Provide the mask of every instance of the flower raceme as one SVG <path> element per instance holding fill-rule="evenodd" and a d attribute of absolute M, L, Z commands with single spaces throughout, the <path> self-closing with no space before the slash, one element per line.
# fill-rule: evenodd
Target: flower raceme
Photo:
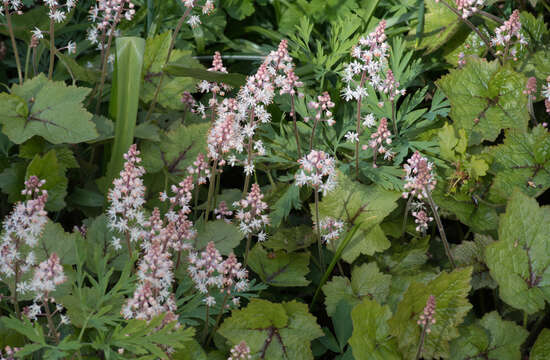
<path fill-rule="evenodd" d="M 310 185 L 318 192 L 322 192 L 324 195 L 335 188 L 336 184 L 336 179 L 335 160 L 323 151 L 313 150 L 310 153 L 298 160 L 301 168 L 295 176 L 296 185 L 300 187 L 304 185 Z"/>
<path fill-rule="evenodd" d="M 335 106 L 335 103 L 332 101 L 329 93 L 325 91 L 317 97 L 317 101 L 310 101 L 308 105 L 310 109 L 317 111 L 313 119 L 317 122 L 321 121 L 325 121 L 329 126 L 333 126 L 335 123 L 331 109 Z M 309 121 L 309 117 L 307 117 L 303 120 Z"/>
<path fill-rule="evenodd" d="M 331 217 L 326 217 L 321 219 L 319 225 L 321 234 L 321 238 L 323 242 L 327 244 L 332 243 L 338 240 L 344 229 L 344 222 L 340 220 L 337 220 Z M 315 223 L 314 228 L 315 230 Z"/>
<path fill-rule="evenodd" d="M 5 16 L 5 12 L 7 8 L 10 14 L 15 13 L 13 14 L 22 15 L 23 13 L 24 12 L 20 9 L 24 6 L 22 0 L 0 0 L 0 16 Z"/>
<path fill-rule="evenodd" d="M 491 40 L 491 45 L 497 49 L 496 54 L 501 56 L 505 59 L 509 57 L 512 57 L 514 61 L 517 61 L 517 50 L 528 44 L 526 39 L 521 32 L 520 12 L 516 9 L 511 15 L 509 19 L 501 26 L 495 30 L 495 35 Z"/>
<path fill-rule="evenodd" d="M 112 32 L 114 36 L 118 36 L 118 32 L 116 28 L 122 19 L 131 20 L 135 14 L 134 4 L 129 0 L 97 0 L 96 4 L 89 9 L 89 18 L 92 24 L 88 30 L 87 39 L 93 44 L 97 44 L 100 50 L 105 46 L 105 36 L 109 36 Z"/>
<path fill-rule="evenodd" d="M 434 296 L 430 295 L 428 299 L 425 307 L 417 322 L 417 324 L 425 328 L 426 328 L 426 333 L 431 333 L 430 326 L 436 323 L 435 314 L 436 304 L 436 300 Z"/>
<path fill-rule="evenodd" d="M 239 227 L 242 233 L 246 235 L 257 235 L 259 241 L 264 241 L 266 238 L 265 227 L 269 225 L 270 222 L 269 217 L 265 212 L 269 206 L 262 200 L 264 196 L 261 192 L 261 190 L 258 184 L 253 184 L 250 191 L 245 199 L 242 199 L 232 204 L 237 209 L 235 213 L 235 217 L 239 222 Z"/>
<path fill-rule="evenodd" d="M 49 294 L 55 290 L 57 285 L 63 284 L 66 280 L 63 268 L 60 263 L 59 257 L 53 252 L 48 259 L 40 263 L 35 270 L 30 286 L 31 290 L 34 291 L 39 298 L 47 298 Z"/>
<path fill-rule="evenodd" d="M 246 360 L 251 359 L 250 350 L 250 349 L 245 341 L 241 341 L 240 343 L 231 348 L 230 353 L 231 356 L 227 359 L 230 360 Z"/>

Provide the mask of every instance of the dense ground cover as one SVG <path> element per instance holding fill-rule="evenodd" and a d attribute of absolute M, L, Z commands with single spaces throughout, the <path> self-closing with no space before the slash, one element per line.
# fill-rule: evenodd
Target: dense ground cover
<path fill-rule="evenodd" d="M 550 209 L 547 205 L 550 185 L 550 38 L 548 1 L 418 0 L 133 0 L 0 0 L 0 182 L 3 225 L 0 243 L 0 358 L 5 359 L 359 359 L 550 359 Z"/>

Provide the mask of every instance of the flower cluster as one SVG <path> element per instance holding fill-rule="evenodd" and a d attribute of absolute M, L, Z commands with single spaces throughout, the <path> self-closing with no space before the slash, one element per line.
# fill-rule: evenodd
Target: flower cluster
<path fill-rule="evenodd" d="M 47 213 L 45 207 L 48 197 L 47 191 L 40 188 L 45 184 L 45 180 L 41 180 L 34 176 L 30 176 L 25 183 L 25 188 L 21 193 L 29 198 L 25 201 L 16 203 L 12 212 L 4 219 L 2 241 L 0 245 L 0 274 L 6 277 L 18 276 L 29 271 L 30 267 L 35 264 L 35 257 L 32 248 L 36 246 L 46 224 L 48 220 Z M 29 289 L 27 284 L 19 282 L 17 292 L 24 292 Z M 21 247 L 25 245 L 31 248 L 27 253 L 26 257 L 22 259 Z"/>
<path fill-rule="evenodd" d="M 62 22 L 66 19 L 66 15 L 75 8 L 77 0 L 66 0 L 64 4 L 62 4 L 56 0 L 44 0 L 44 2 L 49 9 L 49 15 L 50 19 L 58 23 Z"/>
<path fill-rule="evenodd" d="M 250 349 L 245 341 L 241 341 L 240 343 L 231 348 L 230 352 L 231 356 L 227 359 L 230 360 L 244 360 L 251 359 L 250 350 Z"/>
<path fill-rule="evenodd" d="M 335 160 L 323 151 L 312 150 L 309 154 L 298 160 L 300 167 L 299 172 L 295 175 L 296 185 L 300 187 L 304 185 L 311 185 L 316 191 L 324 193 L 324 195 L 335 188 L 336 184 L 336 179 Z"/>
<path fill-rule="evenodd" d="M 520 15 L 518 10 L 514 10 L 514 11 L 508 20 L 504 22 L 504 24 L 495 30 L 495 35 L 491 40 L 491 45 L 497 48 L 496 55 L 500 55 L 504 58 L 511 56 L 517 62 L 517 58 L 518 44 L 520 49 L 525 45 L 527 45 L 527 40 L 521 32 L 521 28 Z"/>
<path fill-rule="evenodd" d="M 89 18 L 92 24 L 87 33 L 87 39 L 93 44 L 97 44 L 100 50 L 105 46 L 105 37 L 111 35 L 118 36 L 118 31 L 115 29 L 122 19 L 131 20 L 135 14 L 134 4 L 129 0 L 97 0 L 96 4 L 92 6 L 89 12 Z"/>
<path fill-rule="evenodd" d="M 436 300 L 434 295 L 430 295 L 428 299 L 425 307 L 422 314 L 419 317 L 417 324 L 425 328 L 426 328 L 426 334 L 431 332 L 430 326 L 436 323 L 435 314 L 436 304 Z"/>
<path fill-rule="evenodd" d="M 0 360 L 15 360 L 16 358 L 16 353 L 21 349 L 17 347 L 4 346 L 6 347 L 2 350 L 0 350 Z"/>
<path fill-rule="evenodd" d="M 390 101 L 392 102 L 400 95 L 406 95 L 406 89 L 399 89 L 400 83 L 396 81 L 392 70 L 388 69 L 386 73 L 386 76 L 379 88 L 379 90 L 388 95 Z"/>
<path fill-rule="evenodd" d="M 5 11 L 10 11 L 10 14 L 14 13 L 18 15 L 22 15 L 23 13 L 24 12 L 20 9 L 24 6 L 22 0 L 2 0 L 0 3 L 0 16 L 4 16 L 5 15 Z"/>
<path fill-rule="evenodd" d="M 379 125 L 378 130 L 371 135 L 371 139 L 369 142 L 369 147 L 373 149 L 374 153 L 373 162 L 373 166 L 376 167 L 376 154 L 383 154 L 385 159 L 392 158 L 394 154 L 389 150 L 384 147 L 384 144 L 389 145 L 392 143 L 391 136 L 391 132 L 389 131 L 386 118 L 382 118 Z M 364 145 L 364 149 L 366 148 Z"/>
<path fill-rule="evenodd" d="M 550 76 L 548 76 L 546 80 L 547 82 L 547 84 L 542 87 L 541 95 L 545 98 L 545 102 L 546 110 L 549 114 L 550 112 Z"/>
<path fill-rule="evenodd" d="M 526 87 L 524 91 L 522 92 L 525 94 L 531 99 L 535 99 L 536 98 L 537 86 L 537 81 L 535 77 L 531 77 L 527 79 Z"/>
<path fill-rule="evenodd" d="M 417 225 L 416 230 L 419 231 L 424 231 L 428 228 L 428 224 L 434 219 L 429 216 L 422 200 L 429 196 L 428 192 L 430 192 L 435 188 L 436 180 L 432 170 L 433 164 L 427 161 L 427 159 L 421 156 L 419 152 L 415 152 L 412 157 L 407 160 L 407 164 L 404 164 L 404 168 L 406 172 L 406 183 L 404 187 L 406 191 L 403 194 L 404 199 L 412 196 L 420 200 L 419 202 L 415 202 L 412 214 Z"/>
<path fill-rule="evenodd" d="M 344 229 L 344 222 L 340 220 L 337 220 L 331 217 L 326 217 L 320 220 L 319 225 L 321 236 L 322 241 L 328 244 L 338 240 Z"/>
<path fill-rule="evenodd" d="M 455 0 L 456 2 L 457 8 L 462 14 L 462 18 L 466 19 L 474 14 L 479 10 L 483 8 L 485 1 L 486 0 Z"/>
<path fill-rule="evenodd" d="M 197 85 L 198 89 L 201 93 L 208 93 L 210 92 L 215 95 L 220 94 L 221 96 L 225 96 L 225 92 L 231 89 L 229 85 L 222 83 L 210 82 L 203 80 Z M 213 58 L 212 67 L 207 70 L 212 71 L 224 73 L 228 72 L 226 68 L 223 65 L 221 54 L 217 51 L 216 51 Z M 213 106 L 213 104 L 210 105 Z"/>
<path fill-rule="evenodd" d="M 131 242 L 135 242 L 143 237 L 143 230 L 142 225 L 145 221 L 145 217 L 143 209 L 145 190 L 142 178 L 146 170 L 140 165 L 141 162 L 140 153 L 135 144 L 133 144 L 124 156 L 125 160 L 124 168 L 120 173 L 120 177 L 113 181 L 114 188 L 110 189 L 108 193 L 108 198 L 110 205 L 107 211 L 108 223 L 109 228 L 124 234 Z M 115 249 L 120 249 L 120 239 L 114 235 L 112 240 L 112 244 Z"/>
<path fill-rule="evenodd" d="M 197 0 L 182 0 L 183 5 L 186 7 L 191 15 L 188 18 L 187 22 L 193 29 L 201 24 L 200 16 L 196 14 L 192 14 L 191 11 L 195 9 L 196 7 L 200 7 L 200 11 L 205 15 L 209 15 L 214 9 L 214 0 L 206 0 L 202 5 L 198 5 Z"/>
<path fill-rule="evenodd" d="M 266 203 L 262 200 L 264 196 L 261 192 L 260 188 L 257 184 L 253 184 L 250 191 L 245 199 L 242 199 L 234 203 L 233 206 L 238 209 L 235 213 L 235 217 L 239 222 L 239 229 L 246 235 L 257 235 L 259 241 L 264 241 L 266 238 L 266 234 L 264 230 L 267 225 L 269 225 L 269 217 L 265 212 L 268 207 Z"/>
<path fill-rule="evenodd" d="M 217 117 L 209 132 L 207 140 L 208 151 L 208 155 L 210 159 L 218 161 L 219 165 L 222 166 L 225 164 L 224 155 L 233 150 L 237 152 L 242 152 L 244 148 L 244 132 L 243 132 L 235 112 L 237 105 L 236 101 L 233 99 L 224 99 L 217 109 Z"/>
<path fill-rule="evenodd" d="M 208 178 L 210 177 L 210 172 L 208 164 L 203 153 L 199 153 L 196 158 L 192 165 L 187 168 L 187 172 L 191 175 L 196 176 L 197 185 L 201 185 L 206 183 Z"/>
<path fill-rule="evenodd" d="M 308 107 L 316 111 L 314 118 L 316 122 L 322 121 L 326 121 L 329 126 L 333 126 L 335 122 L 331 109 L 336 105 L 332 101 L 329 93 L 325 91 L 317 97 L 317 101 L 309 101 Z M 309 121 L 309 117 L 304 118 L 305 122 Z"/>
<path fill-rule="evenodd" d="M 358 101 L 363 97 L 368 96 L 365 84 L 368 81 L 373 88 L 382 91 L 382 87 L 384 83 L 384 71 L 387 67 L 387 59 L 389 56 L 389 46 L 386 42 L 387 37 L 385 33 L 386 21 L 382 20 L 375 29 L 367 36 L 360 39 L 358 44 L 352 48 L 351 54 L 353 58 L 357 59 L 348 64 L 344 71 L 343 80 L 346 85 L 342 92 L 343 98 L 347 101 L 354 99 Z"/>
<path fill-rule="evenodd" d="M 229 217 L 233 215 L 233 212 L 228 208 L 226 202 L 222 201 L 218 204 L 218 208 L 215 209 L 214 212 L 216 219 L 220 220 L 224 220 L 227 224 L 231 222 L 229 218 Z"/>
<path fill-rule="evenodd" d="M 199 254 L 195 252 L 190 252 L 188 260 L 189 264 L 188 271 L 197 289 L 206 296 L 204 301 L 208 306 L 212 306 L 216 304 L 216 300 L 210 293 L 210 288 L 217 288 L 223 293 L 227 295 L 235 295 L 248 289 L 248 273 L 237 260 L 233 252 L 224 260 L 213 242 L 209 242 L 204 250 Z M 238 306 L 240 301 L 238 297 L 233 296 L 232 301 L 234 305 Z"/>
<path fill-rule="evenodd" d="M 30 285 L 31 290 L 35 292 L 39 298 L 48 298 L 48 294 L 55 291 L 57 285 L 64 283 L 66 279 L 63 268 L 60 263 L 59 257 L 53 252 L 48 259 L 40 263 L 35 270 L 32 281 Z"/>

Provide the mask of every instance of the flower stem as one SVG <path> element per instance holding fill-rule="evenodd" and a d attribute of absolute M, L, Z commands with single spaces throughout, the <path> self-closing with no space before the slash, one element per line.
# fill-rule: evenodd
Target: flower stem
<path fill-rule="evenodd" d="M 394 101 L 392 99 L 391 103 L 392 109 L 392 121 L 394 129 L 394 133 L 397 138 L 398 135 L 398 130 L 396 120 L 396 105 Z"/>
<path fill-rule="evenodd" d="M 205 322 L 205 323 L 202 336 L 202 343 L 203 341 L 203 344 L 206 339 L 208 334 L 209 324 L 209 305 L 206 305 Z"/>
<path fill-rule="evenodd" d="M 433 214 L 437 224 L 440 235 L 443 242 L 446 254 L 449 259 L 452 269 L 455 269 L 456 267 L 450 248 L 444 229 L 443 225 L 438 213 L 436 204 L 434 202 L 429 189 L 425 188 L 426 193 L 429 204 L 432 209 Z"/>
<path fill-rule="evenodd" d="M 320 222 L 319 209 L 319 193 L 317 188 L 315 188 L 314 191 L 315 203 L 316 229 L 318 241 L 318 247 L 319 259 L 321 267 L 321 269 L 323 273 L 326 271 L 324 262 L 322 254 L 322 243 L 320 231 L 320 225 L 319 220 Z"/>
<path fill-rule="evenodd" d="M 361 112 L 362 100 L 362 96 L 359 96 L 357 102 L 356 125 L 356 130 L 357 136 L 359 136 L 361 120 Z M 360 144 L 359 141 L 356 141 L 355 146 L 355 155 L 356 179 L 359 179 L 359 148 Z M 363 70 L 359 87 L 362 89 L 366 80 L 366 70 Z"/>
<path fill-rule="evenodd" d="M 205 344 L 206 347 L 208 344 L 212 339 L 215 333 L 218 329 L 221 319 L 223 315 L 226 304 L 229 297 L 230 293 L 231 292 L 227 291 L 225 296 L 219 313 L 216 319 L 216 322 L 212 332 L 210 334 Z"/>
<path fill-rule="evenodd" d="M 211 211 L 212 207 L 212 202 L 213 194 L 215 190 L 216 177 L 217 161 L 218 160 L 214 160 L 213 163 L 210 176 L 209 189 L 207 199 L 207 206 L 204 218 L 204 220 L 205 224 L 208 220 L 210 211 Z"/>
<path fill-rule="evenodd" d="M 163 65 L 166 65 L 169 61 L 172 52 L 175 45 L 175 42 L 183 25 L 185 20 L 189 15 L 192 8 L 187 8 L 185 12 L 179 20 L 172 36 L 171 41 L 166 58 Z M 150 107 L 146 115 L 145 122 L 147 122 L 155 109 L 160 91 L 163 81 L 165 73 L 164 73 L 163 69 L 161 69 L 159 81 L 156 88 Z"/>
<path fill-rule="evenodd" d="M 417 360 L 419 360 L 421 357 L 422 352 L 425 339 L 427 326 L 423 326 L 417 352 L 415 358 Z"/>
<path fill-rule="evenodd" d="M 505 21 L 498 17 L 494 15 L 489 13 L 482 10 L 477 10 L 476 13 L 487 18 L 496 22 L 500 24 L 504 24 Z"/>
<path fill-rule="evenodd" d="M 55 337 L 56 344 L 59 344 L 60 340 L 59 334 L 57 331 L 53 322 L 53 317 L 50 311 L 49 306 L 47 300 L 43 300 L 48 298 L 47 296 L 47 292 L 45 296 L 42 300 L 46 313 L 47 321 L 49 330 L 52 336 Z"/>
<path fill-rule="evenodd" d="M 316 120 L 315 118 L 314 123 L 312 130 L 310 141 L 309 148 L 310 153 L 313 147 L 313 141 L 315 133 L 315 132 L 318 122 L 317 118 Z"/>
<path fill-rule="evenodd" d="M 295 106 L 295 102 L 294 95 L 291 95 L 291 114 L 293 119 L 293 123 L 295 136 L 296 144 L 297 148 L 298 158 L 301 158 L 301 148 L 299 139 L 299 135 L 297 127 L 297 120 Z"/>
<path fill-rule="evenodd" d="M 53 19 L 50 19 L 49 35 L 50 45 L 50 58 L 48 74 L 48 79 L 51 80 L 53 76 L 54 65 L 55 61 L 55 54 L 56 50 L 55 45 L 55 24 Z"/>
<path fill-rule="evenodd" d="M 243 267 L 246 268 L 249 254 L 251 243 L 252 234 L 248 234 L 247 239 L 245 252 L 245 256 L 244 260 Z"/>
<path fill-rule="evenodd" d="M 7 27 L 12 45 L 14 53 L 17 69 L 18 74 L 19 84 L 23 84 L 23 78 L 21 70 L 21 64 L 20 60 L 17 46 L 13 30 L 11 19 L 11 15 L 9 9 L 9 4 L 7 0 L 4 0 L 3 3 L 4 8 L 6 17 Z"/>
<path fill-rule="evenodd" d="M 402 229 L 401 233 L 404 234 L 406 229 L 408 214 L 409 211 L 411 206 L 413 197 L 411 196 L 410 195 L 406 205 L 403 221 Z"/>

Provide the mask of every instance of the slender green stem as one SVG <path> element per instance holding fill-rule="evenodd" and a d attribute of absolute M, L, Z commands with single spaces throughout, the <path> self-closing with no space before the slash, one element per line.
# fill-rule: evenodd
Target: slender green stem
<path fill-rule="evenodd" d="M 53 317 L 50 311 L 49 306 L 47 300 L 43 300 L 42 302 L 46 312 L 47 321 L 49 330 L 50 330 L 50 334 L 55 338 L 56 344 L 59 344 L 60 340 L 59 334 L 57 331 L 53 322 Z M 46 292 L 45 299 L 47 299 L 47 294 Z"/>
<path fill-rule="evenodd" d="M 217 168 L 217 162 L 215 159 L 213 162 L 210 175 L 209 189 L 207 199 L 207 206 L 204 218 L 204 220 L 205 224 L 208 220 L 210 211 L 212 210 L 212 203 L 213 193 L 215 190 L 216 176 L 218 175 L 216 174 Z"/>
<path fill-rule="evenodd" d="M 362 96 L 359 96 L 357 101 L 356 124 L 356 131 L 358 137 L 360 133 L 361 118 Z M 355 159 L 356 175 L 356 179 L 359 179 L 359 166 L 360 142 L 356 140 L 355 147 Z M 359 88 L 362 89 L 366 80 L 366 74 L 367 74 L 366 70 L 363 70 L 360 83 Z"/>
<path fill-rule="evenodd" d="M 206 339 L 208 334 L 209 324 L 209 308 L 211 308 L 207 305 L 206 304 L 205 322 L 205 323 L 202 336 L 202 340 L 203 344 Z"/>
<path fill-rule="evenodd" d="M 216 319 L 215 325 L 212 332 L 210 334 L 205 344 L 206 347 L 208 344 L 212 339 L 214 335 L 218 329 L 221 319 L 224 313 L 224 310 L 228 300 L 230 293 L 229 291 L 226 291 L 226 294 L 222 303 L 222 305 L 219 313 Z"/>
<path fill-rule="evenodd" d="M 394 129 L 394 134 L 397 138 L 398 135 L 398 132 L 396 114 L 396 106 L 395 101 L 392 100 L 391 102 L 392 112 L 392 121 Z"/>
<path fill-rule="evenodd" d="M 425 325 L 422 330 L 417 351 L 415 358 L 417 360 L 419 360 L 421 357 L 422 352 L 426 334 L 427 326 Z"/>
<path fill-rule="evenodd" d="M 55 24 L 53 19 L 50 19 L 49 35 L 50 45 L 50 60 L 48 74 L 48 79 L 52 79 L 54 67 L 55 59 L 55 54 L 56 50 L 55 45 Z M 51 10 L 55 12 L 55 7 Z"/>
<path fill-rule="evenodd" d="M 404 234 L 406 229 L 408 214 L 409 211 L 411 206 L 413 197 L 411 196 L 410 195 L 406 205 L 403 221 L 402 229 L 401 233 Z"/>
<path fill-rule="evenodd" d="M 30 44 L 27 48 L 27 51 L 25 59 L 24 76 L 24 80 L 26 80 L 28 76 L 28 71 L 31 55 L 31 47 Z"/>
<path fill-rule="evenodd" d="M 528 316 L 527 312 L 524 311 L 523 314 L 523 328 L 527 330 L 528 320 Z"/>
<path fill-rule="evenodd" d="M 179 20 L 172 36 L 171 42 L 168 51 L 164 64 L 165 66 L 169 62 L 170 58 L 172 52 L 178 35 L 186 19 L 189 15 L 192 8 L 187 8 L 185 12 Z M 150 107 L 146 115 L 145 121 L 147 122 L 152 114 L 157 104 L 158 98 L 165 74 L 163 70 L 161 70 L 159 81 L 156 88 Z"/>
<path fill-rule="evenodd" d="M 23 78 L 21 70 L 21 64 L 18 51 L 17 45 L 14 34 L 12 25 L 11 16 L 9 9 L 9 5 L 8 1 L 4 0 L 3 5 L 5 12 L 7 27 L 9 34 L 13 50 L 17 68 L 19 84 L 23 84 Z"/>
<path fill-rule="evenodd" d="M 295 107 L 295 102 L 294 95 L 291 95 L 291 115 L 293 119 L 294 132 L 295 136 L 296 144 L 297 148 L 298 158 L 301 158 L 301 148 L 297 126 L 297 119 Z"/>
<path fill-rule="evenodd" d="M 312 130 L 310 141 L 309 148 L 310 153 L 313 147 L 313 142 L 317 125 L 318 124 L 318 120 L 316 119 L 315 118 L 314 123 Z"/>
<path fill-rule="evenodd" d="M 249 254 L 251 244 L 252 234 L 248 234 L 246 243 L 245 256 L 244 260 L 243 267 L 246 268 Z"/>
<path fill-rule="evenodd" d="M 100 108 L 103 89 L 106 77 L 107 69 L 107 65 L 112 44 L 112 40 L 115 32 L 115 28 L 118 22 L 116 20 L 112 25 L 109 34 L 106 47 L 103 53 L 101 74 L 100 81 L 98 88 L 96 107 L 95 111 L 98 115 Z M 115 19 L 120 19 L 120 16 L 125 6 L 120 6 L 118 11 L 115 16 Z"/>
<path fill-rule="evenodd" d="M 489 13 L 482 10 L 477 10 L 477 12 L 476 13 L 487 18 L 496 22 L 500 24 L 504 24 L 505 21 L 503 20 L 499 17 Z"/>
<path fill-rule="evenodd" d="M 317 188 L 314 188 L 315 207 L 316 225 L 317 238 L 319 258 L 321 266 L 321 270 L 324 272 L 326 271 L 323 256 L 322 246 L 322 242 L 320 230 L 319 201 L 319 193 Z"/>
<path fill-rule="evenodd" d="M 445 250 L 447 256 L 451 265 L 451 268 L 454 269 L 456 268 L 455 262 L 451 252 L 450 246 L 447 239 L 441 218 L 439 216 L 435 202 L 434 202 L 429 189 L 425 188 L 426 193 L 428 201 L 434 215 L 438 228 Z"/>

